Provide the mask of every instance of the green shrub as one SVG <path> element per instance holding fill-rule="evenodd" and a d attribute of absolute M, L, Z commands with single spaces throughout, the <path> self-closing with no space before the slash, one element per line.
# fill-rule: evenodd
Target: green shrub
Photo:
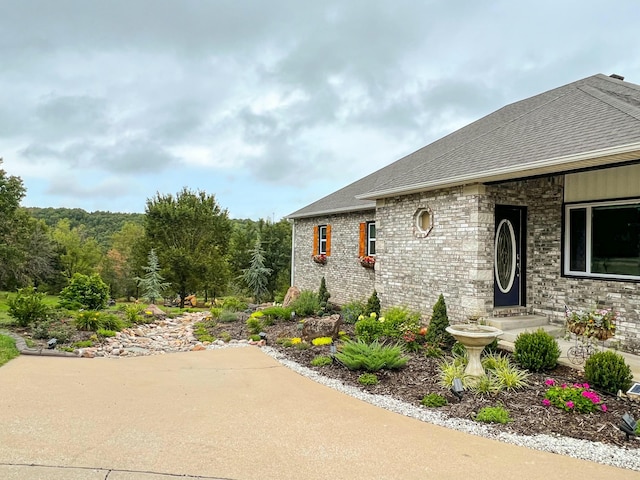
<path fill-rule="evenodd" d="M 361 316 L 355 324 L 355 334 L 358 339 L 366 343 L 370 343 L 379 339 L 383 335 L 384 327 L 383 323 L 378 320 L 375 313 L 373 313 L 368 316 Z"/>
<path fill-rule="evenodd" d="M 625 393 L 631 386 L 633 377 L 629 364 L 627 365 L 623 356 L 613 351 L 601 351 L 595 353 L 588 358 L 585 363 L 585 378 L 592 386 L 611 394 L 615 394 L 620 390 Z"/>
<path fill-rule="evenodd" d="M 449 323 L 444 296 L 441 293 L 433 309 L 433 313 L 425 336 L 425 340 L 430 343 L 435 343 L 447 347 L 451 347 L 455 342 L 454 338 L 446 331 L 446 327 L 448 327 Z"/>
<path fill-rule="evenodd" d="M 251 316 L 246 321 L 247 328 L 250 334 L 254 335 L 258 334 L 264 330 L 264 326 L 260 318 L 261 317 Z"/>
<path fill-rule="evenodd" d="M 248 338 L 252 341 L 258 342 L 263 338 L 259 335 L 257 334 L 253 334 Z"/>
<path fill-rule="evenodd" d="M 312 359 L 311 364 L 313 366 L 322 367 L 320 366 L 325 366 L 329 365 L 333 363 L 333 359 L 329 356 L 323 355 L 318 355 Z"/>
<path fill-rule="evenodd" d="M 96 274 L 89 276 L 77 273 L 73 276 L 68 286 L 61 291 L 59 296 L 60 300 L 60 304 L 63 308 L 76 309 L 78 307 L 90 310 L 100 310 L 106 307 L 109 296 L 109 289 L 108 285 L 104 283 L 100 276 Z"/>
<path fill-rule="evenodd" d="M 381 306 L 379 298 L 375 289 L 372 294 L 369 298 L 365 307 L 364 316 L 370 316 L 371 313 L 375 313 L 379 318 L 381 310 Z"/>
<path fill-rule="evenodd" d="M 124 321 L 115 314 L 101 314 L 101 327 L 108 330 L 117 331 L 121 331 L 126 326 Z"/>
<path fill-rule="evenodd" d="M 440 358 L 444 356 L 444 353 L 442 349 L 437 345 L 436 345 L 428 343 L 424 345 L 424 354 L 426 357 L 433 358 Z"/>
<path fill-rule="evenodd" d="M 502 368 L 508 367 L 510 365 L 510 361 L 508 357 L 504 355 L 494 353 L 492 354 L 487 354 L 482 356 L 481 361 L 482 365 L 485 370 L 496 370 Z"/>
<path fill-rule="evenodd" d="M 311 343 L 315 346 L 322 346 L 329 345 L 333 343 L 333 339 L 330 337 L 319 337 L 314 339 L 313 339 Z"/>
<path fill-rule="evenodd" d="M 299 350 L 306 350 L 310 348 L 310 346 L 308 343 L 304 342 L 300 342 L 298 343 L 293 343 L 294 347 Z"/>
<path fill-rule="evenodd" d="M 230 334 L 228 332 L 224 331 L 219 334 L 219 338 L 224 342 L 226 343 L 230 342 L 232 338 Z M 211 341 L 213 341 L 212 339 Z"/>
<path fill-rule="evenodd" d="M 504 407 L 499 406 L 495 407 L 485 407 L 480 409 L 476 415 L 475 420 L 479 422 L 492 423 L 497 423 L 504 424 L 512 421 L 507 410 Z"/>
<path fill-rule="evenodd" d="M 351 301 L 342 306 L 341 310 L 341 314 L 344 322 L 350 324 L 354 324 L 362 314 L 363 316 L 365 311 L 365 306 L 364 302 L 360 301 Z"/>
<path fill-rule="evenodd" d="M 315 292 L 308 290 L 302 290 L 300 295 L 290 306 L 292 311 L 293 311 L 299 316 L 304 316 L 315 315 L 320 308 L 319 300 Z"/>
<path fill-rule="evenodd" d="M 145 319 L 142 314 L 146 307 L 142 304 L 138 304 L 134 303 L 132 304 L 128 304 L 123 306 L 125 318 L 130 324 L 135 324 L 144 323 Z"/>
<path fill-rule="evenodd" d="M 359 370 L 363 369 L 370 372 L 375 372 L 384 368 L 389 369 L 398 369 L 404 367 L 409 359 L 403 355 L 402 347 L 395 345 L 384 345 L 376 341 L 369 343 L 360 340 L 345 342 L 341 351 L 334 356 L 344 365 L 351 370 Z"/>
<path fill-rule="evenodd" d="M 497 393 L 501 390 L 501 386 L 499 381 L 492 373 L 486 374 L 473 378 L 473 381 L 467 381 L 467 387 L 475 393 L 480 394 L 493 394 Z"/>
<path fill-rule="evenodd" d="M 68 325 L 64 320 L 56 319 L 50 319 L 34 325 L 32 329 L 32 337 L 38 339 L 47 339 L 56 338 L 59 344 L 66 343 L 71 339 L 73 334 L 76 332 L 76 328 L 71 325 Z"/>
<path fill-rule="evenodd" d="M 238 320 L 238 316 L 237 312 L 232 311 L 228 310 L 222 310 L 222 311 L 219 316 L 218 319 L 221 323 L 232 323 L 237 321 Z"/>
<path fill-rule="evenodd" d="M 431 393 L 425 396 L 424 396 L 420 403 L 426 407 L 437 408 L 444 406 L 448 404 L 446 398 L 439 394 L 435 393 Z"/>
<path fill-rule="evenodd" d="M 26 327 L 31 323 L 36 323 L 46 319 L 50 309 L 44 302 L 45 294 L 37 292 L 34 287 L 26 287 L 18 290 L 16 296 L 9 299 L 7 303 L 9 316 L 15 319 L 17 324 L 22 327 Z"/>
<path fill-rule="evenodd" d="M 533 372 L 539 372 L 552 369 L 556 366 L 561 353 L 561 350 L 556 340 L 550 334 L 539 328 L 536 332 L 528 332 L 522 333 L 515 339 L 513 358 L 520 366 Z"/>
<path fill-rule="evenodd" d="M 272 306 L 266 308 L 262 310 L 262 313 L 272 321 L 287 321 L 291 319 L 291 314 L 292 310 L 288 307 L 276 306 Z"/>
<path fill-rule="evenodd" d="M 228 311 L 237 312 L 246 310 L 248 306 L 246 302 L 236 297 L 232 296 L 224 297 L 215 302 L 220 305 L 223 309 Z"/>
<path fill-rule="evenodd" d="M 413 312 L 404 307 L 391 307 L 383 312 L 381 319 L 383 326 L 383 335 L 392 338 L 398 338 L 407 332 L 415 333 L 419 330 L 420 318 L 420 314 L 416 312 Z"/>
<path fill-rule="evenodd" d="M 77 313 L 74 319 L 74 324 L 78 330 L 89 331 L 96 331 L 103 326 L 102 321 L 101 315 L 99 312 L 91 311 L 82 311 Z"/>
<path fill-rule="evenodd" d="M 215 319 L 219 319 L 223 311 L 223 308 L 221 307 L 211 307 L 210 310 L 211 317 Z"/>
<path fill-rule="evenodd" d="M 96 333 L 97 333 L 98 336 L 103 337 L 115 337 L 117 332 L 112 330 L 110 330 L 103 328 L 99 328 Z"/>
<path fill-rule="evenodd" d="M 209 333 L 208 328 L 209 323 L 205 321 L 201 321 L 194 324 L 194 328 L 193 333 L 196 339 L 201 342 L 211 342 L 215 341 L 215 337 L 214 337 Z"/>
<path fill-rule="evenodd" d="M 366 386 L 376 385 L 380 382 L 376 374 L 372 373 L 362 373 L 358 378 L 358 382 L 362 385 L 368 385 Z"/>
<path fill-rule="evenodd" d="M 92 347 L 93 345 L 93 341 L 91 340 L 86 340 L 82 341 L 78 341 L 73 343 L 73 347 L 78 348 L 85 348 Z"/>

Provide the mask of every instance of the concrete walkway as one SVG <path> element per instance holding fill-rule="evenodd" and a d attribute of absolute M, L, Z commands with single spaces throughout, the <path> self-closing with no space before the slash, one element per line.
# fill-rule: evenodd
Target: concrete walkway
<path fill-rule="evenodd" d="M 313 382 L 280 365 L 257 348 L 238 348 L 132 358 L 87 360 L 20 356 L 0 369 L 0 476 L 3 480 L 63 479 L 152 480 L 178 478 L 242 479 L 470 479 L 505 478 L 532 479 L 546 478 L 581 479 L 588 473 L 589 479 L 638 479 L 638 472 L 605 466 L 568 457 L 531 450 L 439 427 L 383 410 Z"/>

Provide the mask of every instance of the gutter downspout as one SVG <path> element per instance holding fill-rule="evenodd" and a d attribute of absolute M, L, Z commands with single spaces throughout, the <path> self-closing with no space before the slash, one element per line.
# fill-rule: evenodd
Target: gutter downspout
<path fill-rule="evenodd" d="M 291 252 L 291 275 L 290 282 L 291 282 L 290 286 L 294 286 L 295 284 L 295 228 L 296 224 L 295 220 L 292 220 L 293 225 L 292 228 Z"/>

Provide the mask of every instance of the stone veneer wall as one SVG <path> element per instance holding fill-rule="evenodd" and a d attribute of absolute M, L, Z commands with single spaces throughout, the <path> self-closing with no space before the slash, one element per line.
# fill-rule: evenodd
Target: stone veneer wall
<path fill-rule="evenodd" d="M 532 312 L 548 316 L 553 321 L 564 322 L 564 306 L 574 309 L 588 310 L 597 306 L 612 308 L 619 313 L 616 338 L 630 350 L 640 351 L 640 283 L 632 282 L 563 277 L 561 273 L 562 249 L 563 189 L 564 177 L 560 176 L 519 181 L 487 187 L 488 191 L 487 201 L 483 203 L 483 209 L 491 213 L 495 204 L 525 205 L 528 209 L 527 229 L 527 304 Z"/>
<path fill-rule="evenodd" d="M 322 276 L 324 275 L 328 291 L 332 294 L 330 301 L 341 305 L 354 300 L 366 300 L 373 293 L 375 281 L 375 274 L 374 270 L 362 267 L 359 262 L 359 223 L 375 220 L 375 211 L 369 211 L 300 219 L 295 219 L 294 258 L 293 264 L 294 272 L 293 283 L 302 290 L 318 290 Z M 313 227 L 324 224 L 331 225 L 331 253 L 325 265 L 318 265 L 312 261 L 313 245 Z"/>
<path fill-rule="evenodd" d="M 493 288 L 491 249 L 493 230 L 493 215 L 479 211 L 485 187 L 475 186 L 468 188 L 459 187 L 380 200 L 377 205 L 377 261 L 376 288 L 380 296 L 383 308 L 396 305 L 419 311 L 425 319 L 431 316 L 432 308 L 441 292 L 444 295 L 451 323 L 465 322 L 469 316 L 488 310 L 493 298 L 486 296 Z M 421 238 L 415 234 L 415 213 L 423 208 L 431 208 L 433 228 L 428 236 Z"/>

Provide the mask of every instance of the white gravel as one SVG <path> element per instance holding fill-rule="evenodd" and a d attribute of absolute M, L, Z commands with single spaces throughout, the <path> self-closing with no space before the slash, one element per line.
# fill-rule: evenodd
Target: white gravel
<path fill-rule="evenodd" d="M 262 347 L 262 351 L 271 356 L 288 368 L 319 383 L 351 396 L 396 413 L 444 427 L 517 445 L 542 451 L 565 455 L 576 458 L 627 469 L 640 471 L 640 451 L 638 439 L 632 439 L 629 444 L 637 448 L 623 448 L 600 443 L 560 436 L 540 435 L 526 436 L 502 432 L 486 424 L 482 424 L 469 420 L 449 417 L 435 410 L 412 405 L 387 396 L 370 394 L 355 387 L 344 384 L 338 380 L 325 377 L 310 369 L 290 360 L 271 347 Z"/>

